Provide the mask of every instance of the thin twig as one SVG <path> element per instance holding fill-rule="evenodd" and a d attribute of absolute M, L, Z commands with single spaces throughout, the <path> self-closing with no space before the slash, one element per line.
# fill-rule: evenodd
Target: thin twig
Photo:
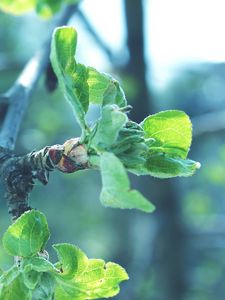
<path fill-rule="evenodd" d="M 28 63 L 27 63 L 22 72 L 14 84 L 5 94 L 9 101 L 10 105 L 7 112 L 3 123 L 2 128 L 0 135 L 0 146 L 6 148 L 10 150 L 14 149 L 17 137 L 24 114 L 30 100 L 33 91 L 38 81 L 42 74 L 45 70 L 49 62 L 49 54 L 50 50 L 51 36 L 47 41 Z M 77 5 L 69 5 L 63 12 L 59 17 L 54 25 L 54 27 L 65 25 L 77 9 Z"/>
<path fill-rule="evenodd" d="M 106 55 L 111 63 L 115 63 L 116 61 L 116 59 L 113 54 L 111 50 L 107 45 L 102 39 L 94 28 L 93 26 L 80 9 L 79 11 L 78 9 L 77 14 L 83 23 L 90 34 L 94 39 L 97 44 L 103 51 Z"/>

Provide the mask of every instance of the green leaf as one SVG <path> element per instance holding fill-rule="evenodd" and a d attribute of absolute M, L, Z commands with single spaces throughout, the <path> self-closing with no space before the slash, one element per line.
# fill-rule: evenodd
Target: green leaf
<path fill-rule="evenodd" d="M 125 113 L 121 112 L 118 106 L 116 105 L 107 105 L 103 107 L 101 117 L 97 124 L 97 127 L 93 130 L 95 130 L 95 132 L 94 136 L 90 142 L 92 147 L 96 147 L 98 149 L 108 149 L 116 140 L 118 136 L 119 132 L 128 120 L 128 119 Z"/>
<path fill-rule="evenodd" d="M 55 279 L 52 274 L 47 273 L 43 273 L 40 278 L 39 282 L 36 287 L 33 293 L 33 298 L 39 300 L 52 300 L 55 289 Z"/>
<path fill-rule="evenodd" d="M 87 81 L 89 88 L 90 102 L 94 104 L 102 104 L 105 91 L 106 91 L 110 83 L 110 78 L 106 74 L 98 72 L 97 70 L 91 67 L 88 67 L 88 77 Z"/>
<path fill-rule="evenodd" d="M 40 273 L 33 270 L 29 271 L 24 271 L 22 272 L 23 280 L 23 281 L 27 288 L 33 290 L 37 285 L 40 279 L 41 274 Z"/>
<path fill-rule="evenodd" d="M 87 81 L 89 88 L 89 102 L 95 104 L 99 104 L 104 106 L 110 104 L 115 104 L 119 106 L 119 107 L 123 107 L 127 105 L 127 101 L 126 100 L 125 95 L 118 81 L 116 81 L 113 77 L 108 74 L 104 73 L 102 73 L 91 67 L 88 67 L 88 77 Z"/>
<path fill-rule="evenodd" d="M 78 248 L 69 244 L 59 244 L 54 246 L 57 250 L 57 252 L 60 257 L 60 262 L 62 263 L 63 273 L 56 277 L 57 282 L 55 296 L 55 300 L 77 300 L 94 299 L 111 297 L 115 295 L 119 292 L 119 282 L 129 279 L 125 270 L 119 265 L 112 263 L 105 264 L 104 260 L 96 259 L 88 259 L 86 255 Z M 70 264 L 70 260 L 75 267 L 73 273 L 69 266 Z M 66 269 L 66 274 L 64 274 L 64 269 Z M 75 266 L 74 261 L 78 262 Z M 70 273 L 70 277 L 66 276 Z"/>
<path fill-rule="evenodd" d="M 12 283 L 13 279 L 14 281 L 15 279 L 19 274 L 20 273 L 18 267 L 14 265 L 10 269 L 5 272 L 3 272 L 0 278 L 0 285 L 7 286 Z"/>
<path fill-rule="evenodd" d="M 186 158 L 191 144 L 192 136 L 192 127 L 191 122 L 188 116 L 184 112 L 176 110 L 170 110 L 157 113 L 146 118 L 141 124 L 144 130 L 145 134 L 145 138 L 154 138 L 155 142 L 151 145 L 150 149 L 150 153 L 165 153 L 171 155 L 169 156 L 178 157 L 184 159 Z"/>
<path fill-rule="evenodd" d="M 0 10 L 4 11 L 4 12 L 13 14 L 18 15 L 23 14 L 33 9 L 35 5 L 36 0 L 1 0 L 0 3 Z"/>
<path fill-rule="evenodd" d="M 89 103 L 105 105 L 111 104 L 115 104 L 121 107 L 126 106 L 126 99 L 123 91 L 119 83 L 108 74 L 102 73 L 91 67 L 86 67 L 81 64 L 77 64 L 74 57 L 76 52 L 77 34 L 74 28 L 64 26 L 56 29 L 53 34 L 51 50 L 51 55 L 50 55 L 53 68 L 58 79 L 62 90 L 66 98 L 72 105 L 74 109 L 75 115 L 81 127 L 85 129 L 87 126 L 85 122 L 85 115 L 89 107 Z"/>
<path fill-rule="evenodd" d="M 87 112 L 89 104 L 88 89 L 87 79 L 88 75 L 87 69 L 82 65 L 77 65 L 74 57 L 76 49 L 77 39 L 77 35 L 76 30 L 72 27 L 60 27 L 55 29 L 52 39 L 51 52 L 50 56 L 52 65 L 61 87 L 67 100 L 69 101 L 74 109 L 75 115 L 81 127 L 81 128 L 85 129 L 86 126 L 85 121 L 85 113 Z"/>
<path fill-rule="evenodd" d="M 9 254 L 13 256 L 17 256 L 28 257 L 33 255 L 43 249 L 50 235 L 46 218 L 41 212 L 33 210 L 26 212 L 22 215 L 8 228 L 3 237 L 3 245 L 6 250 Z"/>
<path fill-rule="evenodd" d="M 22 265 L 24 270 L 28 272 L 29 271 L 33 270 L 39 272 L 57 271 L 58 271 L 53 264 L 44 258 L 43 257 L 39 257 L 35 256 L 37 257 L 31 257 L 23 259 L 23 261 Z"/>
<path fill-rule="evenodd" d="M 127 175 L 125 169 L 120 161 L 114 154 L 110 153 L 104 153 L 101 157 L 100 167 L 101 171 L 103 187 L 101 192 L 100 199 L 103 205 L 112 207 L 117 208 L 126 208 L 130 209 L 135 208 L 147 212 L 152 212 L 154 209 L 154 205 L 149 202 L 141 193 L 136 190 L 131 190 L 129 180 Z"/>
<path fill-rule="evenodd" d="M 0 289 L 0 300 L 31 300 L 32 298 L 32 294 L 30 290 L 24 284 L 22 275 L 19 275 L 8 285 L 1 286 Z"/>
<path fill-rule="evenodd" d="M 62 271 L 61 277 L 68 279 L 74 278 L 75 274 L 80 274 L 88 262 L 88 259 L 84 253 L 78 248 L 70 244 L 64 243 L 60 243 L 62 244 L 56 244 L 52 246 L 56 250 L 60 265 L 60 268 Z M 59 265 L 58 263 L 57 266 Z"/>
<path fill-rule="evenodd" d="M 179 176 L 185 176 L 183 177 L 191 176 L 195 173 L 196 169 L 200 169 L 200 164 L 197 162 L 188 159 L 184 160 L 180 158 L 172 158 L 162 154 L 157 154 L 159 155 L 150 156 L 148 159 L 146 164 L 147 170 L 146 174 L 152 175 L 152 176 L 160 178 L 169 178 Z"/>

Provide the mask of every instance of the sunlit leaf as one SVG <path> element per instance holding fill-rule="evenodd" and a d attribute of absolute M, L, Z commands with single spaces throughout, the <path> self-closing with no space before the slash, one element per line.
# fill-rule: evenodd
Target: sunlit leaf
<path fill-rule="evenodd" d="M 60 265 L 59 265 L 62 272 L 61 276 L 64 278 L 70 279 L 74 277 L 76 273 L 77 274 L 80 274 L 85 267 L 88 262 L 88 259 L 84 253 L 78 248 L 70 244 L 64 243 L 60 243 L 62 244 L 56 244 L 52 247 L 56 250 Z"/>
<path fill-rule="evenodd" d="M 149 202 L 141 193 L 136 190 L 131 190 L 129 180 L 127 175 L 125 169 L 120 161 L 114 154 L 110 153 L 104 153 L 101 157 L 100 168 L 102 177 L 102 181 L 103 187 L 101 192 L 100 199 L 103 205 L 112 207 L 117 208 L 125 208 L 130 209 L 135 208 L 147 212 L 152 212 L 154 209 L 154 205 Z"/>
<path fill-rule="evenodd" d="M 56 286 L 55 299 L 58 300 L 64 299 L 65 300 L 77 300 L 94 299 L 111 297 L 115 295 L 119 292 L 119 282 L 129 279 L 125 270 L 119 265 L 112 263 L 106 263 L 102 260 L 98 259 L 88 259 L 86 255 L 81 250 L 74 246 L 67 244 L 58 244 L 53 247 L 57 249 L 57 254 L 60 250 L 60 262 L 62 265 L 62 273 L 56 277 L 57 282 Z M 71 261 L 75 268 L 73 272 L 70 267 L 70 263 Z M 76 265 L 72 262 L 77 262 Z M 65 269 L 66 274 L 63 273 Z M 70 277 L 66 276 L 70 274 Z"/>
<path fill-rule="evenodd" d="M 155 177 L 162 178 L 169 178 L 179 176 L 185 176 L 183 177 L 192 176 L 195 172 L 196 170 L 200 168 L 200 164 L 199 163 L 192 160 L 187 159 L 185 160 L 178 158 L 174 158 L 168 157 L 162 154 L 158 154 L 160 155 L 154 155 L 149 157 L 147 161 L 146 166 L 148 171 L 145 173 Z"/>
<path fill-rule="evenodd" d="M 87 75 L 88 77 L 87 69 L 82 65 L 77 65 L 74 57 L 76 49 L 77 39 L 77 35 L 76 30 L 72 27 L 60 27 L 55 30 L 52 38 L 51 53 L 51 62 L 54 70 L 56 74 L 65 97 L 71 104 L 74 109 L 75 115 L 80 125 L 83 129 L 86 127 L 85 122 L 85 114 L 87 111 L 89 105 L 88 94 Z"/>
<path fill-rule="evenodd" d="M 154 138 L 155 142 L 151 145 L 150 149 L 151 153 L 166 153 L 172 156 L 177 157 L 184 159 L 186 158 L 191 144 L 192 136 L 192 127 L 191 122 L 189 118 L 183 111 L 173 110 L 163 111 L 153 115 L 151 115 L 144 120 L 141 124 L 144 130 L 146 138 Z"/>
<path fill-rule="evenodd" d="M 102 104 L 105 91 L 106 91 L 110 83 L 110 78 L 106 74 L 98 72 L 97 70 L 91 67 L 88 67 L 88 77 L 87 81 L 89 89 L 90 101 L 91 103 L 98 104 Z"/>
<path fill-rule="evenodd" d="M 22 215 L 8 228 L 3 237 L 3 245 L 6 250 L 10 255 L 26 257 L 31 256 L 43 249 L 49 237 L 49 231 L 47 221 L 44 215 L 38 211 L 33 210 L 26 212 Z"/>

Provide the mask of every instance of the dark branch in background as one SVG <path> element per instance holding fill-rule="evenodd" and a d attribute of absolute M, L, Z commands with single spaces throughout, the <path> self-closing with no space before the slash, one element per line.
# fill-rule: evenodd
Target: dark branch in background
<path fill-rule="evenodd" d="M 95 31 L 93 26 L 83 13 L 82 11 L 78 9 L 77 14 L 85 26 L 87 30 L 93 38 L 97 44 L 106 55 L 111 63 L 114 64 L 116 60 L 116 59 L 113 54 L 109 47 L 107 45 L 102 39 L 96 31 Z"/>
<path fill-rule="evenodd" d="M 160 286 L 156 285 L 155 298 L 170 300 L 183 299 L 186 289 L 186 260 L 185 262 L 187 244 L 185 237 L 185 228 L 181 216 L 180 204 L 178 190 L 175 180 L 156 180 L 147 176 L 140 179 L 136 178 L 136 185 L 141 192 L 151 199 L 157 199 L 157 209 L 154 214 L 155 218 L 155 232 L 153 237 L 151 226 L 151 222 L 149 222 L 149 232 L 144 237 L 144 241 L 139 241 L 144 246 L 141 248 L 142 252 L 143 263 L 135 264 L 135 251 L 138 252 L 138 245 L 134 246 L 132 234 L 126 244 L 133 252 L 129 251 L 129 257 L 126 250 L 122 264 L 126 267 L 129 263 L 130 270 L 130 274 L 133 279 L 140 280 L 145 277 L 151 278 L 153 273 L 156 281 Z M 133 97 L 131 103 L 134 109 L 132 111 L 132 118 L 136 121 L 141 121 L 149 114 L 155 112 L 155 104 L 152 96 L 148 89 L 149 77 L 147 83 L 146 72 L 146 65 L 144 51 L 144 15 L 145 1 L 136 1 L 124 0 L 127 31 L 127 44 L 130 56 L 130 61 L 124 71 L 126 76 L 131 79 L 131 83 L 134 88 L 136 93 Z M 127 289 L 123 289 L 117 299 L 127 299 L 132 300 L 141 299 L 145 300 L 150 297 L 135 290 L 135 286 L 128 282 Z M 131 220 L 127 220 L 123 217 L 124 223 L 120 227 L 123 232 L 123 241 L 132 226 L 138 227 L 141 222 L 138 215 L 134 215 Z M 146 247 L 147 238 L 149 247 Z M 119 257 L 123 256 L 120 253 Z M 130 264 L 133 260 L 133 265 Z"/>
<path fill-rule="evenodd" d="M 129 54 L 129 61 L 125 69 L 126 76 L 131 79 L 131 84 L 135 87 L 136 93 L 131 101 L 131 103 L 134 108 L 131 114 L 131 118 L 134 118 L 134 120 L 140 122 L 145 118 L 148 113 L 152 113 L 154 111 L 153 102 L 148 87 L 148 83 L 146 79 L 146 65 L 144 51 L 144 18 L 143 1 L 135 1 L 131 4 L 130 0 L 124 0 L 126 20 L 127 32 L 127 43 Z"/>
<path fill-rule="evenodd" d="M 45 70 L 49 62 L 49 58 L 51 37 L 49 39 L 26 65 L 22 72 L 15 83 L 4 95 L 5 98 L 7 98 L 9 105 L 2 127 L 0 135 L 0 146 L 7 149 L 12 150 L 14 149 L 19 129 L 26 109 L 30 100 L 33 91 L 38 81 L 42 74 Z M 65 25 L 74 13 L 76 9 L 77 5 L 68 6 L 60 16 L 54 25 L 54 27 L 58 26 Z"/>
<path fill-rule="evenodd" d="M 50 35 L 48 39 L 42 47 L 26 65 L 14 84 L 1 98 L 2 102 L 6 103 L 7 109 L 0 133 L 0 158 L 1 178 L 6 191 L 5 196 L 7 200 L 9 210 L 13 220 L 17 218 L 24 212 L 30 209 L 28 202 L 28 197 L 33 187 L 35 178 L 45 184 L 48 182 L 48 173 L 56 167 L 61 171 L 66 172 L 73 172 L 80 168 L 87 168 L 87 163 L 76 164 L 79 157 L 79 150 L 77 154 L 77 149 L 80 149 L 78 140 L 73 144 L 71 153 L 65 153 L 65 149 L 64 145 L 58 146 L 46 147 L 40 151 L 31 153 L 20 157 L 14 155 L 12 150 L 14 150 L 17 137 L 23 117 L 37 83 L 41 76 L 45 71 L 49 64 L 49 60 L 51 37 Z M 77 9 L 77 5 L 71 5 L 66 7 L 64 11 L 58 17 L 52 29 L 58 26 L 65 25 Z"/>

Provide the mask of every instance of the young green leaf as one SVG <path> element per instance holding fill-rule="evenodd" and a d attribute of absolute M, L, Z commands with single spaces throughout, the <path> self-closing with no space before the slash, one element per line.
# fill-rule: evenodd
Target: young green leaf
<path fill-rule="evenodd" d="M 110 79 L 109 76 L 103 73 L 98 72 L 97 70 L 91 67 L 88 67 L 88 75 L 87 82 L 89 87 L 90 101 L 91 103 L 96 104 L 102 104 L 105 91 L 106 91 L 110 83 Z"/>
<path fill-rule="evenodd" d="M 152 175 L 152 176 L 160 178 L 169 178 L 179 176 L 185 176 L 183 177 L 192 176 L 195 172 L 196 170 L 200 168 L 200 164 L 197 162 L 188 159 L 184 160 L 180 158 L 173 158 L 162 154 L 157 154 L 159 155 L 154 155 L 149 157 L 146 164 L 147 170 L 146 174 Z"/>
<path fill-rule="evenodd" d="M 40 279 L 41 274 L 40 273 L 33 270 L 29 270 L 31 271 L 24 271 L 21 273 L 23 278 L 23 283 L 25 284 L 27 288 L 31 290 L 35 289 L 35 288 L 37 285 Z"/>
<path fill-rule="evenodd" d="M 60 27 L 55 29 L 52 39 L 51 52 L 50 56 L 52 65 L 61 87 L 67 100 L 70 102 L 74 109 L 75 115 L 82 129 L 86 129 L 85 118 L 85 113 L 87 112 L 89 104 L 88 88 L 87 79 L 88 75 L 86 67 L 82 65 L 77 65 L 74 57 L 76 49 L 77 39 L 77 35 L 76 30 L 72 27 Z"/>
<path fill-rule="evenodd" d="M 118 106 L 116 105 L 107 105 L 103 107 L 101 117 L 97 124 L 97 128 L 94 128 L 95 132 L 94 136 L 93 137 L 90 142 L 92 147 L 94 147 L 98 149 L 107 149 L 116 141 L 119 132 L 128 120 L 126 114 L 120 111 Z"/>
<path fill-rule="evenodd" d="M 127 101 L 126 100 L 125 95 L 118 81 L 117 81 L 111 76 L 105 73 L 102 73 L 91 67 L 87 67 L 88 71 L 88 77 L 87 81 L 89 88 L 89 102 L 95 104 L 99 104 L 103 106 L 110 104 L 115 104 L 119 106 L 119 107 L 123 107 L 127 105 Z"/>
<path fill-rule="evenodd" d="M 101 154 L 100 171 L 101 169 L 102 181 L 103 187 L 101 192 L 100 199 L 103 205 L 112 207 L 117 208 L 126 208 L 130 209 L 135 208 L 147 212 L 152 212 L 154 209 L 154 205 L 149 202 L 141 193 L 136 190 L 131 190 L 129 180 L 127 175 L 125 169 L 119 159 L 112 153 L 106 153 Z"/>
<path fill-rule="evenodd" d="M 24 213 L 8 228 L 3 237 L 3 245 L 6 250 L 9 254 L 13 256 L 17 256 L 28 257 L 33 255 L 43 249 L 46 243 L 49 238 L 49 231 L 47 221 L 44 215 L 38 211 L 32 210 Z"/>
<path fill-rule="evenodd" d="M 119 83 L 108 74 L 102 73 L 91 67 L 85 67 L 84 65 L 76 63 L 74 56 L 76 51 L 77 34 L 74 28 L 65 26 L 55 29 L 52 40 L 51 55 L 50 55 L 53 68 L 66 98 L 72 105 L 74 109 L 75 115 L 80 125 L 84 129 L 87 127 L 85 121 L 85 113 L 86 115 L 90 103 L 97 104 L 104 106 L 110 104 L 115 104 L 121 107 L 126 106 L 126 99 L 123 91 Z"/>
<path fill-rule="evenodd" d="M 141 124 L 144 130 L 145 134 L 145 138 L 154 138 L 155 142 L 151 145 L 150 149 L 150 153 L 165 153 L 173 157 L 178 157 L 184 159 L 186 158 L 191 144 L 192 136 L 192 127 L 191 122 L 189 118 L 183 111 L 173 110 L 163 111 L 153 115 L 151 115 L 144 120 Z"/>
<path fill-rule="evenodd" d="M 24 270 L 28 272 L 29 271 L 33 270 L 37 272 L 47 272 L 51 271 L 56 272 L 58 271 L 53 264 L 44 258 L 42 257 L 34 256 L 36 257 L 31 257 L 23 259 L 22 265 Z"/>
<path fill-rule="evenodd" d="M 88 259 L 86 255 L 78 248 L 69 244 L 59 244 L 54 246 L 60 258 L 60 262 L 62 265 L 62 273 L 56 276 L 56 282 L 57 280 L 55 295 L 55 300 L 77 300 L 94 299 L 111 297 L 115 295 L 119 292 L 119 284 L 120 282 L 128 279 L 128 275 L 124 269 L 118 265 L 113 263 L 106 263 L 102 260 L 98 259 Z M 75 268 L 73 272 L 70 266 L 71 261 Z M 74 261 L 77 262 L 75 267 Z M 63 273 L 65 269 L 66 274 Z"/>
<path fill-rule="evenodd" d="M 33 292 L 33 298 L 39 300 L 52 300 L 53 298 L 54 293 L 55 289 L 55 279 L 52 274 L 46 273 L 42 273 L 38 284 Z M 63 300 L 62 298 L 61 300 Z"/>
<path fill-rule="evenodd" d="M 4 285 L 0 287 L 0 300 L 31 300 L 32 298 L 32 293 L 26 286 L 23 281 L 23 279 L 22 275 L 18 275 L 9 285 Z"/>
<path fill-rule="evenodd" d="M 56 250 L 59 261 L 59 264 L 57 264 L 57 267 L 60 263 L 60 269 L 62 269 L 62 274 L 60 275 L 64 278 L 69 279 L 73 278 L 76 274 L 80 274 L 87 264 L 88 263 L 88 259 L 84 253 L 78 248 L 70 244 L 64 243 L 60 243 L 62 244 L 56 244 L 52 247 Z"/>

